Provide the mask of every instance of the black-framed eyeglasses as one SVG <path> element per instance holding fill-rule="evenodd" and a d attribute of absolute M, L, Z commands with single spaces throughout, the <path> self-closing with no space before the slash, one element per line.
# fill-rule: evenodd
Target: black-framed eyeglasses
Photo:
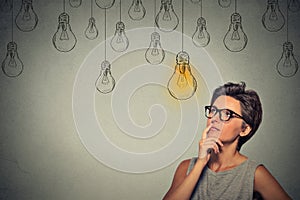
<path fill-rule="evenodd" d="M 219 113 L 219 117 L 221 121 L 228 121 L 232 118 L 238 118 L 243 119 L 246 123 L 246 120 L 240 115 L 229 109 L 218 109 L 217 107 L 213 106 L 205 106 L 205 116 L 209 119 L 210 119 L 216 115 L 218 113 Z"/>

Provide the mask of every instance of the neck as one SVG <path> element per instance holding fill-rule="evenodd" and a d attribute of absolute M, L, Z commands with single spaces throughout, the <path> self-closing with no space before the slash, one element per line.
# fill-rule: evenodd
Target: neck
<path fill-rule="evenodd" d="M 212 153 L 211 156 L 211 157 L 208 163 L 208 166 L 211 170 L 216 172 L 221 171 L 225 171 L 233 168 L 240 164 L 248 158 L 246 157 L 239 153 L 240 152 L 236 149 L 236 145 L 228 145 L 224 144 L 224 146 L 220 149 L 220 153 L 216 154 Z"/>

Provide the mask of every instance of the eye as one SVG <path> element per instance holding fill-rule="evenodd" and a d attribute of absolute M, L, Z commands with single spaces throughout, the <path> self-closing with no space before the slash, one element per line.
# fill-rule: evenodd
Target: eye
<path fill-rule="evenodd" d="M 228 110 L 223 110 L 222 113 L 224 116 L 230 117 L 232 113 Z"/>
<path fill-rule="evenodd" d="M 210 113 L 214 114 L 214 113 L 218 112 L 217 111 L 215 107 L 211 107 L 210 109 Z"/>

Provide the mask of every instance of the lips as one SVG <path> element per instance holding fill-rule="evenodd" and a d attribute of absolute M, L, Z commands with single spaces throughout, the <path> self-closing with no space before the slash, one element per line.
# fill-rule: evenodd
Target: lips
<path fill-rule="evenodd" d="M 211 127 L 209 131 L 219 131 L 221 130 L 215 127 Z"/>
<path fill-rule="evenodd" d="M 208 135 L 206 136 L 211 137 L 219 138 L 221 132 L 219 131 L 221 130 L 215 127 L 211 127 L 208 132 Z"/>

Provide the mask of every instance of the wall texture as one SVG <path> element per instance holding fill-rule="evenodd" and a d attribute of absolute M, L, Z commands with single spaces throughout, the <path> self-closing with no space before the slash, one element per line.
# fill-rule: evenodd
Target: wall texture
<path fill-rule="evenodd" d="M 122 20 L 125 24 L 130 48 L 122 53 L 115 53 L 108 44 L 115 31 L 115 24 L 119 19 L 119 0 L 107 12 L 107 56 L 112 64 L 112 73 L 116 81 L 116 86 L 113 92 L 105 95 L 96 91 L 93 85 L 100 72 L 100 64 L 104 58 L 104 11 L 94 4 L 94 15 L 100 35 L 94 40 L 88 40 L 84 34 L 90 15 L 90 1 L 84 0 L 79 8 L 72 8 L 66 0 L 66 11 L 70 16 L 72 29 L 77 38 L 77 44 L 72 51 L 65 53 L 57 51 L 52 44 L 52 38 L 58 27 L 58 16 L 63 10 L 63 0 L 45 1 L 33 1 L 33 7 L 40 21 L 32 32 L 22 32 L 14 26 L 13 39 L 18 45 L 19 56 L 24 64 L 24 71 L 18 78 L 10 78 L 0 72 L 0 164 L 0 199 L 141 199 L 150 200 L 161 199 L 170 186 L 175 169 L 181 160 L 197 155 L 197 144 L 205 124 L 203 113 L 203 106 L 208 104 L 212 90 L 216 86 L 228 81 L 245 81 L 248 87 L 257 90 L 261 98 L 264 114 L 263 122 L 254 138 L 243 147 L 242 153 L 264 164 L 294 199 L 300 199 L 299 177 L 297 173 L 299 162 L 299 122 L 300 100 L 299 71 L 295 76 L 288 78 L 281 77 L 276 70 L 276 64 L 282 55 L 282 45 L 286 40 L 286 26 L 278 32 L 269 32 L 262 26 L 261 19 L 266 9 L 266 1 L 257 0 L 249 1 L 243 0 L 237 1 L 237 10 L 241 14 L 243 28 L 248 37 L 248 44 L 243 51 L 235 53 L 228 51 L 223 44 L 223 38 L 228 29 L 231 15 L 234 11 L 234 0 L 229 8 L 221 8 L 216 1 L 203 1 L 203 15 L 207 21 L 207 28 L 212 40 L 206 48 L 198 48 L 192 45 L 191 38 L 196 28 L 196 21 L 199 16 L 200 6 L 187 0 L 184 1 L 184 48 L 190 55 L 192 70 L 198 82 L 198 89 L 191 99 L 184 101 L 177 101 L 170 96 L 166 88 L 166 84 L 173 71 L 176 55 L 181 49 L 181 22 L 173 33 L 160 32 L 162 44 L 166 51 L 166 56 L 161 66 L 153 66 L 146 63 L 144 53 L 150 42 L 150 35 L 153 29 L 154 1 L 143 1 L 147 13 L 142 21 L 132 21 L 127 14 L 132 0 L 122 0 Z M 289 14 L 289 39 L 294 45 L 294 56 L 300 63 L 300 11 Z M 11 13 L 0 12 L 0 59 L 4 59 L 6 55 L 6 44 L 11 41 Z M 181 0 L 173 0 L 175 11 L 181 21 Z M 287 1 L 279 0 L 279 4 L 283 14 L 286 15 Z M 14 17 L 21 6 L 21 1 L 14 0 Z M 155 3 L 159 10 L 160 0 Z"/>

